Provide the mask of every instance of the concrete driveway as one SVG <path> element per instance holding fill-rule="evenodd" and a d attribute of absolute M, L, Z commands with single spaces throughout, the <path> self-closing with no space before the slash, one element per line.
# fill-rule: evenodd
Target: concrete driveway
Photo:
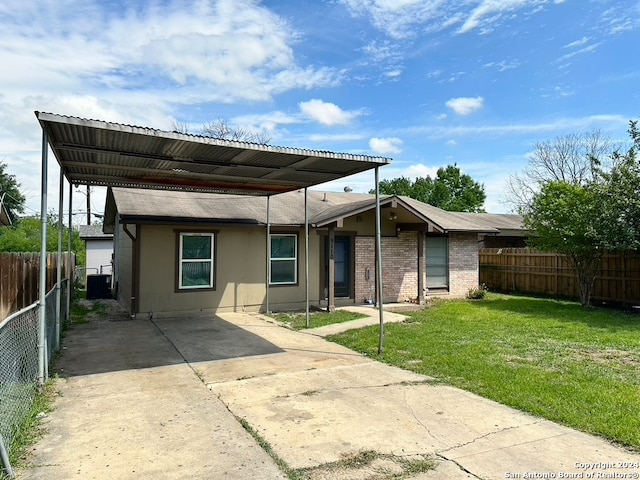
<path fill-rule="evenodd" d="M 239 423 L 239 418 L 259 435 L 289 468 L 309 479 L 341 478 L 354 479 L 384 478 L 443 479 L 484 478 L 626 478 L 603 476 L 609 474 L 639 475 L 639 456 L 602 440 L 514 410 L 457 389 L 438 384 L 431 379 L 373 361 L 311 333 L 294 332 L 278 326 L 257 315 L 223 314 L 215 317 L 104 322 L 78 326 L 69 331 L 59 365 L 65 378 L 59 384 L 61 394 L 44 424 L 48 432 L 33 450 L 34 468 L 20 473 L 26 478 L 58 479 L 77 478 L 229 478 L 258 479 L 286 478 L 273 461 Z M 433 469 L 424 472 L 425 459 L 433 461 Z"/>

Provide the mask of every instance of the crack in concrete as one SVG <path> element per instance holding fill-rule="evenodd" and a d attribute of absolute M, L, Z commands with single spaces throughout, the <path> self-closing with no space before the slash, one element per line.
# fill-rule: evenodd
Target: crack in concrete
<path fill-rule="evenodd" d="M 452 459 L 447 458 L 442 455 L 438 453 L 436 453 L 436 458 L 449 462 L 453 463 L 455 465 L 462 471 L 466 473 L 474 478 L 481 480 L 485 480 L 481 477 L 475 474 L 466 468 L 458 462 Z"/>
<path fill-rule="evenodd" d="M 418 417 L 415 413 L 415 412 L 411 404 L 407 401 L 406 392 L 406 388 L 403 393 L 405 403 L 411 412 L 411 413 L 413 417 L 416 421 L 428 434 L 431 438 L 437 441 L 441 440 L 435 436 L 430 430 Z"/>
<path fill-rule="evenodd" d="M 541 419 L 527 424 L 516 425 L 508 427 L 504 427 L 488 433 L 481 435 L 470 440 L 470 441 L 455 445 L 443 450 L 441 450 L 436 454 L 444 453 L 448 452 L 452 450 L 467 446 L 485 438 L 504 432 L 515 429 L 517 429 L 533 425 L 536 425 L 545 421 L 546 420 Z M 533 440 L 529 442 L 523 442 L 517 445 L 522 445 L 527 443 L 531 443 L 539 440 Z M 515 445 L 509 445 L 510 447 Z"/>

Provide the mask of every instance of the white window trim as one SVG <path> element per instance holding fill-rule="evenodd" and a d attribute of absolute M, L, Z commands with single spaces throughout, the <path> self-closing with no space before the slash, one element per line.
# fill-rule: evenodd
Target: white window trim
<path fill-rule="evenodd" d="M 215 233 L 185 232 L 179 232 L 178 269 L 178 290 L 185 290 L 211 289 L 215 287 L 214 282 L 215 260 L 214 256 L 215 250 Z M 211 248 L 209 261 L 211 269 L 210 267 L 209 285 L 198 285 L 186 286 L 182 284 L 183 276 L 183 264 L 188 263 L 201 263 L 207 261 L 207 259 L 183 259 L 183 238 L 189 236 L 210 237 L 211 240 L 210 245 Z"/>
<path fill-rule="evenodd" d="M 286 258 L 271 257 L 271 251 L 269 252 L 270 258 L 270 262 L 279 261 L 283 261 L 294 262 L 294 277 L 293 281 L 289 282 L 275 282 L 269 277 L 269 285 L 296 285 L 298 282 L 298 235 L 294 233 L 293 234 L 283 233 L 271 233 L 270 236 L 270 246 L 274 237 L 294 237 L 294 257 L 284 257 Z M 272 277 L 273 273 L 273 267 L 270 270 L 270 277 Z"/>

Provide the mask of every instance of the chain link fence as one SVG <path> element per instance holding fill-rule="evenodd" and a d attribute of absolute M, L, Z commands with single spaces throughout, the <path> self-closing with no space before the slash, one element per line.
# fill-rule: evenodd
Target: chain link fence
<path fill-rule="evenodd" d="M 38 389 L 39 368 L 38 363 L 39 303 L 35 303 L 7 317 L 0 324 L 0 437 L 9 453 L 10 452 L 17 430 L 26 418 Z M 69 286 L 68 280 L 63 280 L 60 289 L 54 287 L 45 297 L 46 309 L 46 372 L 50 361 L 59 345 L 59 336 L 67 319 L 67 290 Z M 57 307 L 58 293 L 60 297 L 60 319 L 57 318 Z"/>

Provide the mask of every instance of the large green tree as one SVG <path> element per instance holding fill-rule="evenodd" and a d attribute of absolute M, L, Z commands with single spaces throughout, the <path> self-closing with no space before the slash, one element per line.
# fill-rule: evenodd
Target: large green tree
<path fill-rule="evenodd" d="M 438 169 L 435 178 L 428 177 L 419 177 L 412 181 L 405 177 L 401 177 L 389 180 L 382 180 L 379 185 L 380 193 L 387 195 L 398 195 L 407 196 L 448 211 L 471 212 L 483 212 L 486 195 L 483 185 L 475 181 L 468 174 L 463 174 L 456 165 Z M 375 193 L 374 189 L 369 193 Z"/>
<path fill-rule="evenodd" d="M 16 221 L 19 213 L 23 213 L 26 200 L 20 191 L 20 183 L 17 181 L 15 176 L 7 173 L 7 165 L 0 161 L 0 200 L 6 209 L 12 223 Z"/>

